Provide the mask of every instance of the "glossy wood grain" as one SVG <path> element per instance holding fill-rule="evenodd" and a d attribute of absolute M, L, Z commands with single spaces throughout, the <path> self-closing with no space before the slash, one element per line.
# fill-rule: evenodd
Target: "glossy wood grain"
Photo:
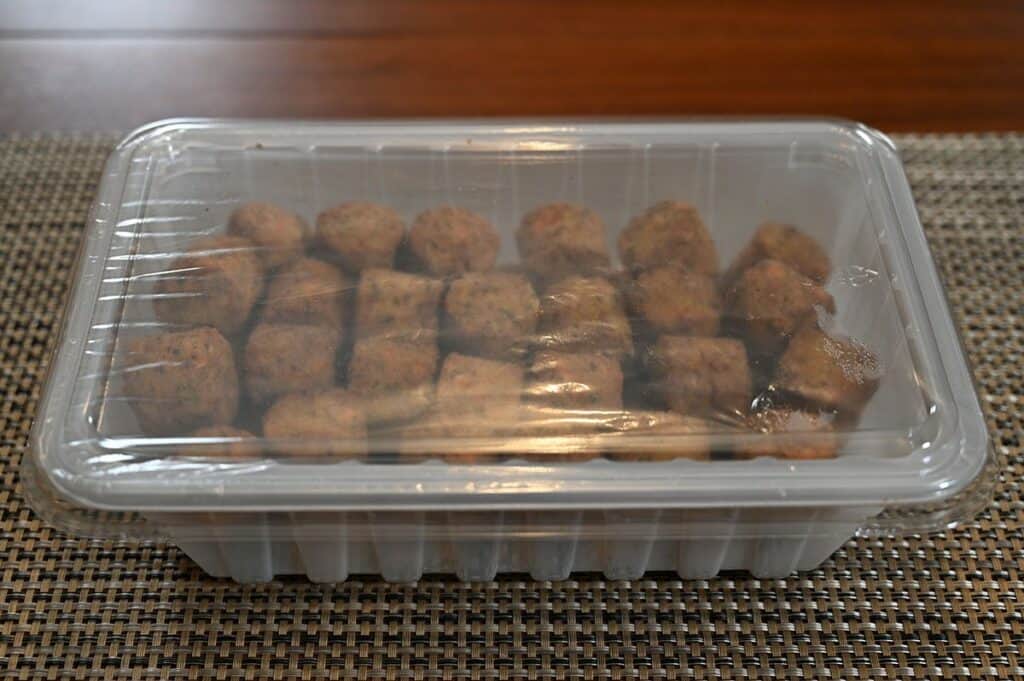
<path fill-rule="evenodd" d="M 937 3 L 912 1 L 885 6 L 863 3 L 478 2 L 333 2 L 305 0 L 296 3 L 224 1 L 59 3 L 39 0 L 0 4 L 0 129 L 122 129 L 168 116 L 372 117 L 540 115 L 544 116 L 713 115 L 824 115 L 854 118 L 888 130 L 1024 129 L 1024 3 Z"/>

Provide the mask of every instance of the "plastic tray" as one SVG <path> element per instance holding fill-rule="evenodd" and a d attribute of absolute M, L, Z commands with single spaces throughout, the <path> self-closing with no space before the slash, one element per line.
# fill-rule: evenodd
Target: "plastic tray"
<path fill-rule="evenodd" d="M 539 578 L 562 578 L 574 570 L 601 570 L 610 577 L 636 577 L 651 568 L 704 577 L 729 568 L 773 576 L 815 566 L 854 533 L 940 529 L 969 517 L 990 493 L 995 471 L 981 410 L 896 151 L 887 137 L 861 125 L 838 121 L 776 121 L 651 123 L 489 122 L 379 123 L 182 120 L 156 123 L 130 135 L 111 156 L 87 230 L 58 348 L 23 469 L 28 496 L 41 516 L 73 532 L 175 540 L 208 572 L 249 582 L 295 572 L 329 582 L 366 571 L 405 581 L 426 572 L 454 572 L 465 579 L 488 579 L 500 571 L 527 571 Z M 651 205 L 666 198 L 694 205 L 714 239 L 724 269 L 765 220 L 796 225 L 823 246 L 833 262 L 826 288 L 837 306 L 828 323 L 866 344 L 883 369 L 878 389 L 856 421 L 843 425 L 837 457 L 808 461 L 766 456 L 740 461 L 728 453 L 741 447 L 770 445 L 777 436 L 715 426 L 698 435 L 652 436 L 628 441 L 643 451 L 692 446 L 698 436 L 710 444 L 711 459 L 661 461 L 565 460 L 557 454 L 618 446 L 590 436 L 561 435 L 443 436 L 423 445 L 426 452 L 473 451 L 508 455 L 491 461 L 430 458 L 416 463 L 394 461 L 391 439 L 371 440 L 370 455 L 321 460 L 275 456 L 210 459 L 188 432 L 155 437 L 141 431 L 121 386 L 117 361 L 127 341 L 165 328 L 153 311 L 154 283 L 197 237 L 221 233 L 231 211 L 247 200 L 271 201 L 314 223 L 318 212 L 349 199 L 388 204 L 407 222 L 439 203 L 462 206 L 488 219 L 501 234 L 498 266 L 518 264 L 515 233 L 523 214 L 539 205 L 563 201 L 588 207 L 606 223 L 614 277 L 622 276 L 614 247 L 618 232 Z M 261 439 L 264 451 L 340 446 L 328 441 L 281 442 Z"/>

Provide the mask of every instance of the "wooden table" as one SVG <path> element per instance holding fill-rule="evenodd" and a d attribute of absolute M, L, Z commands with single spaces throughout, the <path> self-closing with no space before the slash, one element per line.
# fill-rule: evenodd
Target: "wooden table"
<path fill-rule="evenodd" d="M 912 1 L 883 6 L 870 3 L 614 2 L 507 2 L 370 0 L 277 2 L 233 0 L 61 2 L 50 0 L 0 0 L 0 130 L 59 129 L 113 130 L 173 116 L 370 117 L 462 116 L 785 115 L 828 115 L 858 119 L 887 130 L 1024 129 L 1024 2 L 967 3 Z"/>

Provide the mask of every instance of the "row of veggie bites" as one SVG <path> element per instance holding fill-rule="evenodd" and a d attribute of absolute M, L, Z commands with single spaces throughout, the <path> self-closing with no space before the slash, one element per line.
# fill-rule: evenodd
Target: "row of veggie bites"
<path fill-rule="evenodd" d="M 604 224 L 592 210 L 568 204 L 547 204 L 527 214 L 516 234 L 522 265 L 494 270 L 501 238 L 486 218 L 448 205 L 421 213 L 407 232 L 395 211 L 365 201 L 342 204 L 319 215 L 314 239 L 300 218 L 271 204 L 245 204 L 231 215 L 226 235 L 198 239 L 173 261 L 154 289 L 154 309 L 161 321 L 193 327 L 132 340 L 125 355 L 124 387 L 144 430 L 152 434 L 230 439 L 231 444 L 189 449 L 190 453 L 256 452 L 257 440 L 236 426 L 240 391 L 233 349 L 239 348 L 243 400 L 264 412 L 262 427 L 265 438 L 295 438 L 289 453 L 302 449 L 301 440 L 336 440 L 336 454 L 365 452 L 367 432 L 406 454 L 436 454 L 418 443 L 468 437 L 603 434 L 599 445 L 544 453 L 547 458 L 663 458 L 707 456 L 700 438 L 663 438 L 645 449 L 623 435 L 651 433 L 678 435 L 739 428 L 792 434 L 770 445 L 737 445 L 736 455 L 828 456 L 834 453 L 833 422 L 854 420 L 879 383 L 876 359 L 858 343 L 827 333 L 817 319 L 835 307 L 822 285 L 830 273 L 829 258 L 814 240 L 789 225 L 764 224 L 725 274 L 719 274 L 715 243 L 692 205 L 666 200 L 637 217 L 619 234 L 618 247 L 626 272 L 612 272 Z M 448 460 L 480 459 L 471 452 L 441 451 Z"/>

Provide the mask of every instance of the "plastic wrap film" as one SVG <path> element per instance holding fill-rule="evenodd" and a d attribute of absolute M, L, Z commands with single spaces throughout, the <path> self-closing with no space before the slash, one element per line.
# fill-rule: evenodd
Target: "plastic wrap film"
<path fill-rule="evenodd" d="M 854 532 L 941 528 L 972 513 L 994 476 L 981 412 L 897 156 L 887 138 L 859 125 L 832 121 L 665 123 L 311 123 L 196 120 L 154 124 L 127 137 L 111 158 L 92 216 L 25 470 L 29 497 L 50 521 L 81 533 L 170 537 L 211 572 L 258 580 L 293 571 L 332 581 L 358 571 L 412 580 L 424 571 L 449 571 L 473 579 L 508 570 L 560 575 L 579 568 L 622 576 L 661 567 L 689 576 L 736 568 L 772 575 L 814 565 Z"/>

